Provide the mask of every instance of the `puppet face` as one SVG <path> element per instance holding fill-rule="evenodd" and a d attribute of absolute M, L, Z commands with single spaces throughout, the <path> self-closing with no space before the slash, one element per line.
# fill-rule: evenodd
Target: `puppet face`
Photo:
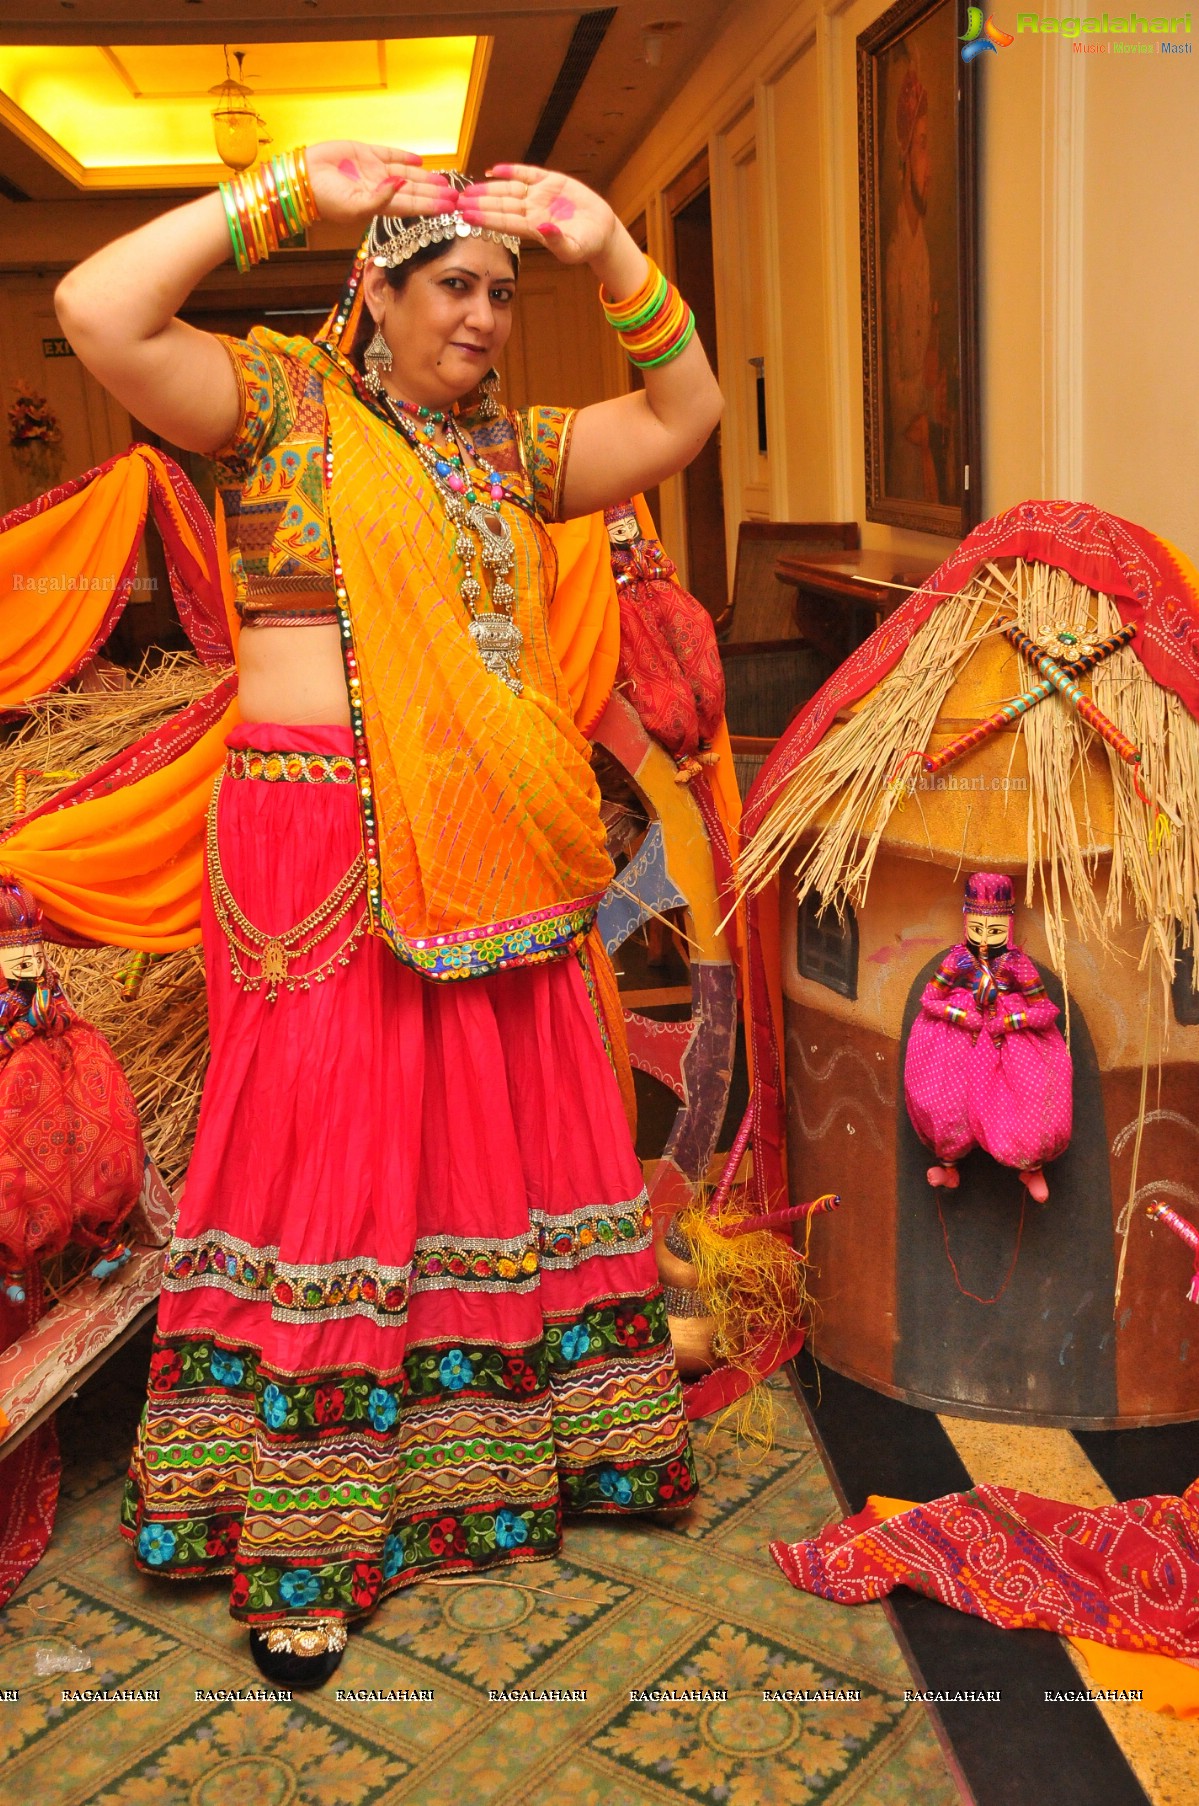
<path fill-rule="evenodd" d="M 609 540 L 614 545 L 621 546 L 631 544 L 641 537 L 640 525 L 635 514 L 628 513 L 608 522 L 607 529 Z"/>
<path fill-rule="evenodd" d="M 1005 914 L 993 915 L 975 912 L 967 912 L 964 919 L 966 940 L 971 947 L 992 954 L 1008 945 L 1010 918 Z"/>
<path fill-rule="evenodd" d="M 0 948 L 0 972 L 10 984 L 21 982 L 35 982 L 43 976 L 45 965 L 41 942 L 24 945 Z"/>

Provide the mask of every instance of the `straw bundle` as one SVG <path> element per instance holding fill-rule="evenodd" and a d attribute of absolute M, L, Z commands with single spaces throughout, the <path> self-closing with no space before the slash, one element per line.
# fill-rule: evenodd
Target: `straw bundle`
<path fill-rule="evenodd" d="M 208 1047 L 203 959 L 199 947 L 183 949 L 151 962 L 134 997 L 125 997 L 123 980 L 131 955 L 121 948 L 51 948 L 50 955 L 72 1006 L 106 1036 L 128 1079 L 138 1106 L 146 1147 L 168 1186 L 175 1189 L 183 1178 L 192 1147 Z M 141 666 L 125 690 L 62 691 L 36 699 L 0 745 L 0 822 L 13 817 L 15 778 L 20 771 L 86 774 L 208 692 L 219 677 L 189 654 L 178 653 Z M 70 780 L 28 778 L 26 808 L 36 807 Z"/>
<path fill-rule="evenodd" d="M 712 1323 L 710 1351 L 714 1362 L 745 1372 L 755 1383 L 723 1417 L 740 1440 L 768 1450 L 774 1443 L 773 1397 L 760 1380 L 761 1363 L 768 1351 L 785 1343 L 798 1325 L 810 1319 L 810 1303 L 805 1286 L 811 1219 L 806 1219 L 803 1249 L 772 1230 L 751 1227 L 756 1215 L 737 1193 L 713 1210 L 711 1199 L 702 1193 L 679 1213 L 675 1223 L 687 1250 Z"/>
<path fill-rule="evenodd" d="M 795 871 L 800 901 L 813 889 L 833 908 L 862 902 L 882 835 L 902 795 L 889 781 L 903 752 L 926 746 L 942 704 L 961 666 L 992 628 L 1006 596 L 1006 582 L 997 572 L 979 576 L 957 596 L 942 603 L 912 639 L 895 668 L 883 679 L 873 696 L 845 722 L 831 730 L 792 774 L 780 780 L 769 813 L 742 851 L 738 872 L 743 893 L 759 891 L 776 876 L 806 831 L 827 811 L 829 818 L 800 857 Z"/>
<path fill-rule="evenodd" d="M 24 716 L 6 730 L 0 749 L 0 824 L 23 812 L 15 806 L 14 781 L 19 771 L 86 774 L 211 690 L 225 673 L 207 669 L 190 653 L 165 654 L 155 665 L 146 660 L 130 677 L 129 687 L 115 690 L 64 690 L 32 699 Z M 48 779 L 30 776 L 25 810 L 38 806 L 69 781 L 61 776 Z"/>

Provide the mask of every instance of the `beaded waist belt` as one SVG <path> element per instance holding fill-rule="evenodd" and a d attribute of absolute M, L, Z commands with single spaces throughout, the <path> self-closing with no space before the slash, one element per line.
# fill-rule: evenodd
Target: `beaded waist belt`
<path fill-rule="evenodd" d="M 235 779 L 254 779 L 272 782 L 291 782 L 352 784 L 355 780 L 355 767 L 353 759 L 346 755 L 323 755 L 307 752 L 276 751 L 266 752 L 252 748 L 228 750 L 225 763 L 225 773 Z"/>

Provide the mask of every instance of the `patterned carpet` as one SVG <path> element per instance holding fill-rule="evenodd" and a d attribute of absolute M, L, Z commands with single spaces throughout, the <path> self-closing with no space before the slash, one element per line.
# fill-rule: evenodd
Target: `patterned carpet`
<path fill-rule="evenodd" d="M 800 1412 L 785 1382 L 776 1381 L 777 1443 L 767 1457 L 743 1459 L 729 1434 L 698 1426 L 702 1503 L 672 1527 L 579 1520 L 567 1529 L 567 1558 L 522 1569 L 518 1581 L 422 1586 L 391 1601 L 351 1642 L 336 1682 L 345 1689 L 413 1690 L 432 1699 L 338 1702 L 332 1688 L 287 1702 L 197 1700 L 196 1690 L 261 1686 L 218 1584 L 173 1588 L 137 1575 L 116 1533 L 118 1493 L 149 1356 L 142 1336 L 60 1413 L 65 1473 L 59 1521 L 47 1556 L 0 1619 L 0 1688 L 19 1688 L 20 1700 L 0 1704 L 0 1749 L 9 1799 L 35 1799 L 47 1806 L 374 1806 L 375 1801 L 434 1806 L 461 1799 L 487 1806 L 805 1806 L 950 1805 L 959 1798 L 922 1708 L 902 1700 L 910 1680 L 881 1608 L 843 1609 L 792 1591 L 768 1557 L 768 1537 L 808 1535 L 839 1513 Z M 158 1701 L 62 1703 L 63 1688 L 159 1689 Z M 860 1699 L 803 1704 L 762 1700 L 763 1689 L 859 1689 Z M 488 1689 L 586 1689 L 586 1701 L 489 1702 Z M 727 1700 L 630 1701 L 630 1689 L 727 1692 Z"/>

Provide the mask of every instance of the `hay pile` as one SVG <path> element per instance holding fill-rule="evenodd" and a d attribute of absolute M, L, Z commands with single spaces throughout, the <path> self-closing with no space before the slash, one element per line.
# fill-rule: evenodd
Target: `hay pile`
<path fill-rule="evenodd" d="M 162 655 L 153 665 L 148 659 L 130 677 L 128 687 L 118 689 L 64 690 L 33 700 L 21 718 L 4 729 L 0 752 L 0 823 L 7 825 L 15 817 L 14 781 L 18 771 L 72 771 L 81 777 L 213 689 L 224 673 L 203 667 L 191 652 Z M 70 780 L 29 776 L 25 809 L 37 808 Z"/>
<path fill-rule="evenodd" d="M 133 999 L 124 995 L 124 976 L 132 955 L 122 948 L 49 948 L 71 1005 L 106 1036 L 126 1074 L 138 1106 L 146 1147 L 172 1191 L 181 1183 L 190 1157 L 208 1048 L 203 956 L 196 946 L 152 960 Z M 12 821 L 18 771 L 87 773 L 212 689 L 219 676 L 184 652 L 142 666 L 123 690 L 65 691 L 36 700 L 19 722 L 9 727 L 0 748 L 0 822 Z M 69 780 L 28 777 L 26 809 L 37 807 Z"/>

